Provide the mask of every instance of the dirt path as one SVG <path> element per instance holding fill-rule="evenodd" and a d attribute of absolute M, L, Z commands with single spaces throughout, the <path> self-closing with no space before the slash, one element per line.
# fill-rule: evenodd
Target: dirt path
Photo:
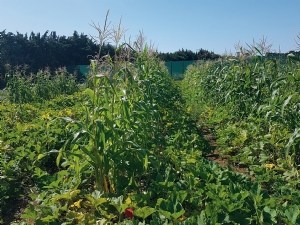
<path fill-rule="evenodd" d="M 249 171 L 247 167 L 244 167 L 240 165 L 234 164 L 230 162 L 230 155 L 224 155 L 222 154 L 218 145 L 216 141 L 216 136 L 212 127 L 204 126 L 203 125 L 200 129 L 202 134 L 204 138 L 209 144 L 211 151 L 208 153 L 204 154 L 204 157 L 211 161 L 212 161 L 218 164 L 222 167 L 225 168 L 230 168 L 234 171 L 238 173 L 244 174 L 248 176 L 249 176 Z"/>

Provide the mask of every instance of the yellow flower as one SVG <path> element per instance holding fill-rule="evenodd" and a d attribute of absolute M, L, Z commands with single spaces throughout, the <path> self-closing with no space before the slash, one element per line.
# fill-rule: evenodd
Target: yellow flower
<path fill-rule="evenodd" d="M 41 116 L 42 118 L 42 119 L 46 120 L 50 120 L 50 114 L 48 113 L 46 113 Z"/>
<path fill-rule="evenodd" d="M 66 109 L 64 110 L 67 117 L 68 116 L 72 116 L 73 114 L 71 110 L 72 109 Z"/>
<path fill-rule="evenodd" d="M 81 203 L 82 199 L 79 200 L 75 202 L 70 206 L 73 208 L 81 208 Z"/>
<path fill-rule="evenodd" d="M 177 220 L 181 222 L 187 219 L 186 218 L 183 214 L 182 216 L 180 216 Z"/>
<path fill-rule="evenodd" d="M 174 124 L 171 123 L 168 123 L 167 122 L 166 127 L 170 127 Z"/>
<path fill-rule="evenodd" d="M 78 214 L 77 212 L 76 218 L 78 221 L 82 221 L 84 219 L 85 215 L 81 212 L 79 212 Z"/>
<path fill-rule="evenodd" d="M 275 164 L 271 164 L 273 163 L 269 164 L 265 164 L 265 168 L 269 169 L 273 169 L 275 166 Z"/>

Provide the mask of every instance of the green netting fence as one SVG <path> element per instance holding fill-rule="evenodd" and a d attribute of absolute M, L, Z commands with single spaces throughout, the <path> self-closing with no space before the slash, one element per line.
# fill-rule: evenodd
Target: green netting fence
<path fill-rule="evenodd" d="M 166 67 L 167 67 L 169 72 L 172 77 L 180 79 L 181 78 L 183 78 L 183 76 L 188 66 L 193 64 L 197 62 L 198 61 L 192 60 L 190 61 L 173 61 L 165 62 Z"/>
<path fill-rule="evenodd" d="M 171 61 L 165 62 L 165 66 L 166 66 L 171 76 L 177 79 L 183 78 L 183 76 L 188 66 L 193 64 L 197 62 L 198 61 L 192 60 L 190 61 Z M 78 66 L 73 66 L 67 67 L 67 70 L 72 73 L 74 73 L 74 72 L 78 75 L 82 77 L 87 77 L 87 76 L 89 73 L 89 65 L 76 65 Z"/>
<path fill-rule="evenodd" d="M 86 77 L 89 73 L 90 68 L 89 65 L 79 65 L 77 67 L 79 72 L 81 72 L 79 73 Z"/>
<path fill-rule="evenodd" d="M 67 66 L 66 68 L 68 72 L 73 74 L 75 75 L 80 79 L 84 79 L 88 76 L 89 72 L 89 65 L 77 65 L 75 66 Z"/>

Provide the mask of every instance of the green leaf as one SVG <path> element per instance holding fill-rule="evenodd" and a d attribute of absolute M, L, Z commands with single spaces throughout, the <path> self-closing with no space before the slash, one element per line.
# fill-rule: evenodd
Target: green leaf
<path fill-rule="evenodd" d="M 54 196 L 53 200 L 55 201 L 62 200 L 70 200 L 77 196 L 80 192 L 80 190 L 72 190 L 66 193 L 62 194 L 61 194 Z"/>
<path fill-rule="evenodd" d="M 58 168 L 60 164 L 60 163 L 63 153 L 63 149 L 60 149 L 56 159 L 56 164 Z"/>
<path fill-rule="evenodd" d="M 168 219 L 171 219 L 171 213 L 167 211 L 161 209 L 157 211 L 159 212 L 159 213 Z"/>
<path fill-rule="evenodd" d="M 270 218 L 273 223 L 277 223 L 277 222 L 276 218 L 277 214 L 276 210 L 272 209 L 268 206 L 265 206 L 264 208 L 264 212 L 268 214 Z"/>
<path fill-rule="evenodd" d="M 52 215 L 49 215 L 41 219 L 41 221 L 46 222 L 53 222 L 57 219 L 59 219 L 57 217 Z"/>
<path fill-rule="evenodd" d="M 123 204 L 123 200 L 124 198 L 122 194 L 121 196 L 120 196 L 116 198 L 112 198 L 111 203 L 111 205 L 115 207 L 120 214 L 124 212 L 123 211 L 127 208 L 126 204 Z"/>
<path fill-rule="evenodd" d="M 94 99 L 94 91 L 92 89 L 88 88 L 87 87 L 84 91 L 84 94 L 86 94 L 91 98 L 89 99 Z"/>
<path fill-rule="evenodd" d="M 178 212 L 172 213 L 171 216 L 173 219 L 177 219 L 185 213 L 185 210 L 183 209 Z"/>
<path fill-rule="evenodd" d="M 139 208 L 135 210 L 134 211 L 134 216 L 135 216 L 145 219 L 151 215 L 155 212 L 156 212 L 156 209 L 153 208 L 148 206 L 144 206 L 146 207 Z"/>
<path fill-rule="evenodd" d="M 292 98 L 294 96 L 292 95 L 288 96 L 288 97 L 284 102 L 281 109 L 281 116 L 283 116 L 285 108 L 288 104 Z"/>
<path fill-rule="evenodd" d="M 290 223 L 291 224 L 296 224 L 297 220 L 298 217 L 300 213 L 299 206 L 295 205 L 294 205 L 290 207 L 284 212 L 284 214 Z"/>
<path fill-rule="evenodd" d="M 192 164 L 194 164 L 198 161 L 194 158 L 189 158 L 188 160 L 187 158 L 187 163 Z"/>
<path fill-rule="evenodd" d="M 37 158 L 37 160 L 40 160 L 46 156 L 46 154 L 39 154 Z"/>
<path fill-rule="evenodd" d="M 144 169 L 147 170 L 148 168 L 148 155 L 146 154 L 144 158 Z"/>
<path fill-rule="evenodd" d="M 31 206 L 27 207 L 21 216 L 21 218 L 26 219 L 36 219 L 37 217 L 37 211 L 35 210 L 33 205 L 29 205 Z"/>
<path fill-rule="evenodd" d="M 187 192 L 187 191 L 182 190 L 177 192 L 176 193 L 176 201 L 180 202 L 178 203 L 183 203 L 183 202 L 186 198 L 188 193 Z"/>

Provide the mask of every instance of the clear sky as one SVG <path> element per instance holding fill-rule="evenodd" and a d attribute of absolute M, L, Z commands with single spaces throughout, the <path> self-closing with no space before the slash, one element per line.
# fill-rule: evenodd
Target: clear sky
<path fill-rule="evenodd" d="M 269 42 L 273 44 L 273 50 L 278 52 L 280 48 L 284 52 L 297 49 L 296 38 L 300 33 L 300 0 L 172 0 L 47 0 L 0 0 L 0 30 L 23 33 L 52 31 L 56 31 L 58 35 L 72 35 L 73 31 L 90 35 L 96 35 L 95 30 L 89 25 L 93 22 L 103 24 L 106 12 L 110 10 L 109 20 L 116 25 L 121 17 L 123 25 L 127 30 L 127 37 L 135 38 L 141 29 L 148 40 L 155 44 L 159 52 L 172 52 L 182 48 L 195 51 L 201 48 L 221 54 L 227 51 L 235 52 L 234 45 L 238 42 L 243 44 L 252 43 L 252 39 L 258 40 L 265 36 Z"/>

